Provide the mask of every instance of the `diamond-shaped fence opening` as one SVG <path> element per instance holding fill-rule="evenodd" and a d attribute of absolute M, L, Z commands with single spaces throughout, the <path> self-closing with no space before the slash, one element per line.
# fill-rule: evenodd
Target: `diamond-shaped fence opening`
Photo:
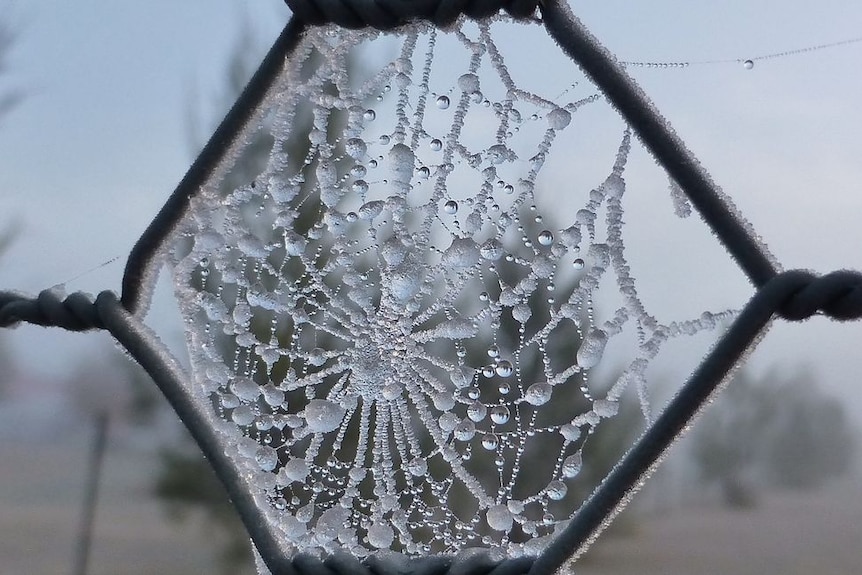
<path fill-rule="evenodd" d="M 862 308 L 858 273 L 843 271 L 818 278 L 807 272 L 784 272 L 623 69 L 561 2 L 452 3 L 296 2 L 289 2 L 295 14 L 250 84 L 128 258 L 121 299 L 105 291 L 93 302 L 83 294 L 0 295 L 0 326 L 24 321 L 74 330 L 107 329 L 145 367 L 183 420 L 224 483 L 266 568 L 273 573 L 443 572 L 550 573 L 581 554 L 646 479 L 666 451 L 776 314 L 795 321 L 820 312 L 840 320 L 857 318 Z M 691 317 L 664 318 L 654 314 L 637 281 L 624 226 L 638 216 L 626 211 L 624 197 L 647 177 L 670 189 L 678 216 L 696 209 L 757 290 L 743 310 L 708 309 Z M 646 371 L 668 342 L 728 325 L 722 337 L 663 411 L 654 413 Z M 152 282 L 167 261 L 187 330 L 191 369 L 186 373 L 142 321 Z M 591 442 L 634 397 L 645 431 L 612 471 L 589 474 Z M 522 78 L 537 57 L 557 71 L 560 81 L 534 93 Z M 604 151 L 605 161 L 580 162 L 578 148 Z M 631 166 L 633 157 L 651 154 L 660 167 Z M 262 165 L 249 161 L 251 149 L 267 151 Z"/>

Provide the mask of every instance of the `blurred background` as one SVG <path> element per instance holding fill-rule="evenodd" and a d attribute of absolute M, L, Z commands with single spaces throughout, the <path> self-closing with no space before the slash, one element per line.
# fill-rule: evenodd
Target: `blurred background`
<path fill-rule="evenodd" d="M 282 2 L 81 2 L 0 0 L 0 288 L 32 293 L 57 285 L 92 292 L 119 287 L 125 255 L 164 201 L 289 16 Z M 862 42 L 761 60 L 758 56 L 862 37 L 862 4 L 844 0 L 818 6 L 799 0 L 751 3 L 735 0 L 714 5 L 657 0 L 641 7 L 621 0 L 573 3 L 574 11 L 621 60 L 644 62 L 722 61 L 679 68 L 632 68 L 632 73 L 787 269 L 862 269 L 860 129 Z M 857 573 L 862 565 L 862 488 L 857 457 L 862 410 L 858 381 L 862 325 L 839 325 L 813 318 L 803 325 L 776 324 L 720 399 L 711 406 L 629 510 L 578 566 L 579 573 Z M 103 334 L 75 334 L 24 326 L 0 332 L 0 569 L 0 573 L 73 573 L 91 452 L 99 431 L 107 437 L 88 573 L 246 573 L 250 570 L 246 541 L 217 483 L 152 385 Z M 182 329 L 169 298 L 159 298 L 148 319 L 172 349 L 183 349 Z M 744 282 L 729 282 L 726 298 L 740 307 L 752 293 Z M 668 210 L 667 194 L 654 202 Z"/>

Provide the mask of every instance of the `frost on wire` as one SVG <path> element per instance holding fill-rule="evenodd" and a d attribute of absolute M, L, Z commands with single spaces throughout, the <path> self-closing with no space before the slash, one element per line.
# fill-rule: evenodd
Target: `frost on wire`
<path fill-rule="evenodd" d="M 573 489 L 589 459 L 582 453 L 595 429 L 617 414 L 622 393 L 633 387 L 649 416 L 644 371 L 665 340 L 709 328 L 730 314 L 707 314 L 690 321 L 662 324 L 644 308 L 624 256 L 623 221 L 624 172 L 632 136 L 621 127 L 603 176 L 589 186 L 564 191 L 569 221 L 558 222 L 560 208 L 539 192 L 541 171 L 559 134 L 577 128 L 580 115 L 606 103 L 586 79 L 559 94 L 537 95 L 516 84 L 490 32 L 498 27 L 536 27 L 499 21 L 461 24 L 443 32 L 416 23 L 389 34 L 324 27 L 310 30 L 286 65 L 281 91 L 259 115 L 259 129 L 246 150 L 265 148 L 266 162 L 255 169 L 242 155 L 223 182 L 213 182 L 197 196 L 172 245 L 175 285 L 188 328 L 194 382 L 201 401 L 211 406 L 227 450 L 237 460 L 285 548 L 294 552 L 344 551 L 360 557 L 382 549 L 411 554 L 452 553 L 475 546 L 495 549 L 511 556 L 537 553 L 582 504 L 583 488 Z M 605 386 L 592 385 L 590 378 L 610 342 L 627 328 L 637 336 L 620 375 Z M 593 298 L 600 288 L 617 291 L 621 304 L 605 318 L 594 313 Z"/>

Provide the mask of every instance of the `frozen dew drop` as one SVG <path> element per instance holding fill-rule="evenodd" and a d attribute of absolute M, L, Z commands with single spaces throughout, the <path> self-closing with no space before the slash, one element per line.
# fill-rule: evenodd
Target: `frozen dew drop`
<path fill-rule="evenodd" d="M 459 206 L 457 202 L 453 200 L 448 200 L 443 207 L 444 212 L 448 214 L 457 214 Z"/>
<path fill-rule="evenodd" d="M 477 75 L 470 73 L 459 76 L 458 83 L 459 88 L 464 92 L 470 94 L 476 93 L 479 91 L 480 87 L 479 79 Z"/>
<path fill-rule="evenodd" d="M 248 401 L 254 401 L 261 393 L 261 389 L 259 385 L 251 379 L 247 377 L 238 377 L 233 380 L 230 386 L 232 392 L 241 399 Z"/>
<path fill-rule="evenodd" d="M 560 130 L 566 128 L 569 124 L 571 120 L 571 114 L 563 108 L 556 108 L 549 112 L 546 117 L 551 128 L 555 130 Z"/>
<path fill-rule="evenodd" d="M 550 400 L 552 393 L 552 386 L 545 382 L 533 383 L 526 391 L 524 398 L 526 402 L 531 405 L 538 406 L 545 404 Z"/>
<path fill-rule="evenodd" d="M 492 238 L 483 243 L 480 248 L 480 253 L 483 258 L 490 261 L 495 261 L 502 257 L 504 253 L 503 245 L 496 239 Z"/>
<path fill-rule="evenodd" d="M 263 471 L 272 471 L 276 466 L 278 462 L 278 456 L 276 451 L 274 448 L 267 446 L 261 446 L 257 451 L 255 455 L 255 461 Z"/>
<path fill-rule="evenodd" d="M 430 147 L 432 151 L 440 151 L 442 148 L 443 144 L 441 140 L 436 138 L 432 139 L 430 143 Z"/>
<path fill-rule="evenodd" d="M 369 188 L 369 184 L 364 180 L 357 180 L 352 184 L 351 189 L 358 194 L 366 194 Z"/>
<path fill-rule="evenodd" d="M 746 59 L 743 63 L 743 67 L 747 70 L 749 70 L 753 69 L 754 65 L 754 61 L 750 59 Z"/>
<path fill-rule="evenodd" d="M 367 173 L 367 168 L 361 164 L 357 164 L 352 167 L 350 172 L 352 176 L 357 178 L 361 178 L 365 177 Z"/>
<path fill-rule="evenodd" d="M 323 365 L 326 361 L 326 353 L 324 349 L 318 347 L 313 349 L 309 353 L 308 358 L 308 362 L 312 365 L 318 367 Z"/>
<path fill-rule="evenodd" d="M 447 412 L 440 416 L 438 423 L 441 430 L 448 433 L 453 431 L 460 422 L 458 416 L 451 412 Z"/>
<path fill-rule="evenodd" d="M 549 498 L 556 501 L 560 500 L 564 498 L 567 492 L 567 486 L 562 481 L 556 480 L 551 482 L 550 482 L 546 489 L 546 492 Z"/>
<path fill-rule="evenodd" d="M 411 460 L 408 464 L 408 471 L 414 476 L 419 477 L 424 476 L 427 472 L 428 467 L 425 458 L 417 458 Z"/>
<path fill-rule="evenodd" d="M 575 441 L 580 438 L 581 432 L 579 427 L 571 423 L 567 423 L 560 427 L 560 432 L 564 439 L 568 441 Z"/>
<path fill-rule="evenodd" d="M 351 157 L 355 159 L 361 159 L 366 154 L 367 146 L 365 142 L 360 138 L 349 138 L 345 144 L 345 152 Z"/>
<path fill-rule="evenodd" d="M 442 110 L 449 108 L 450 104 L 450 100 L 447 95 L 442 95 L 437 98 L 436 103 L 437 107 Z"/>
<path fill-rule="evenodd" d="M 376 522 L 368 529 L 368 543 L 372 546 L 379 549 L 385 549 L 390 547 L 394 539 L 394 532 L 391 526 L 384 523 Z"/>
<path fill-rule="evenodd" d="M 573 478 L 580 472 L 582 465 L 582 457 L 580 451 L 567 457 L 563 462 L 561 470 L 563 477 L 568 478 Z"/>
<path fill-rule="evenodd" d="M 502 360 L 496 364 L 495 369 L 496 373 L 501 377 L 508 377 L 512 375 L 513 371 L 512 363 L 506 360 Z"/>
<path fill-rule="evenodd" d="M 482 403 L 478 401 L 475 401 L 469 405 L 467 409 L 467 415 L 469 419 L 475 422 L 479 422 L 483 420 L 486 416 L 487 410 L 486 406 Z"/>
<path fill-rule="evenodd" d="M 548 230 L 543 230 L 538 236 L 538 241 L 541 245 L 548 246 L 552 244 L 554 240 L 554 237 L 552 232 Z"/>
<path fill-rule="evenodd" d="M 363 204 L 359 209 L 358 214 L 361 219 L 366 220 L 372 219 L 380 215 L 384 208 L 384 203 L 380 199 Z"/>
<path fill-rule="evenodd" d="M 491 409 L 490 416 L 492 421 L 497 424 L 504 424 L 509 421 L 510 413 L 509 409 L 503 405 L 497 405 Z"/>
<path fill-rule="evenodd" d="M 593 411 L 602 418 L 610 418 L 616 416 L 619 410 L 619 403 L 616 401 L 604 399 L 594 401 L 593 406 Z"/>
<path fill-rule="evenodd" d="M 513 522 L 513 515 L 506 505 L 499 504 L 489 507 L 486 513 L 486 517 L 489 527 L 497 531 L 508 531 L 511 529 Z"/>
<path fill-rule="evenodd" d="M 578 258 L 574 260 L 572 265 L 575 270 L 582 270 L 585 266 L 585 262 L 582 258 Z"/>
<path fill-rule="evenodd" d="M 314 399 L 309 402 L 305 409 L 305 416 L 309 430 L 319 433 L 324 433 L 332 431 L 339 428 L 345 415 L 345 409 L 336 403 L 328 400 L 324 400 Z"/>
<path fill-rule="evenodd" d="M 421 166 L 417 171 L 419 177 L 423 179 L 427 179 L 430 175 L 430 169 L 425 166 Z"/>
<path fill-rule="evenodd" d="M 608 341 L 608 336 L 606 332 L 597 328 L 592 328 L 584 338 L 578 351 L 576 357 L 577 363 L 581 368 L 588 369 L 593 367 L 599 363 L 602 357 Z"/>
<path fill-rule="evenodd" d="M 468 441 L 475 436 L 476 430 L 473 421 L 466 419 L 458 423 L 454 430 L 454 435 L 457 440 L 462 441 Z"/>
<path fill-rule="evenodd" d="M 366 121 L 372 121 L 376 119 L 376 113 L 373 109 L 369 109 L 364 112 L 363 117 Z"/>
<path fill-rule="evenodd" d="M 454 238 L 452 243 L 444 252 L 442 258 L 442 264 L 448 269 L 460 269 L 469 268 L 477 264 L 480 258 L 480 250 L 474 241 L 469 238 Z"/>
<path fill-rule="evenodd" d="M 233 410 L 231 414 L 231 418 L 238 426 L 248 426 L 254 421 L 255 415 L 252 409 L 246 405 L 241 405 Z"/>
<path fill-rule="evenodd" d="M 483 448 L 489 451 L 492 451 L 496 449 L 498 445 L 498 440 L 496 435 L 492 434 L 486 434 L 482 437 L 482 441 L 481 441 Z"/>

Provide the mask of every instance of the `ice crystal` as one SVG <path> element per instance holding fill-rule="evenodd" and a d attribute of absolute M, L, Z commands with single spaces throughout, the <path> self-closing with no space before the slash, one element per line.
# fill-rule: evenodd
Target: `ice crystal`
<path fill-rule="evenodd" d="M 582 452 L 595 428 L 618 413 L 620 397 L 629 386 L 642 391 L 645 368 L 665 340 L 711 327 L 725 316 L 708 314 L 687 322 L 662 324 L 645 310 L 626 262 L 622 230 L 626 164 L 632 137 L 620 130 L 618 150 L 592 189 L 570 191 L 573 219 L 557 226 L 555 209 L 536 192 L 539 175 L 558 135 L 577 126 L 580 111 L 603 102 L 586 81 L 572 102 L 536 95 L 515 84 L 486 23 L 458 25 L 444 33 L 417 23 L 397 30 L 395 56 L 372 69 L 362 46 L 390 35 L 325 27 L 309 30 L 285 67 L 283 87 L 258 119 L 270 149 L 267 166 L 243 186 L 227 190 L 212 182 L 196 197 L 175 242 L 175 284 L 188 325 L 194 376 L 201 401 L 212 404 L 229 452 L 235 455 L 286 547 L 296 552 L 344 550 L 359 557 L 384 548 L 411 554 L 446 553 L 482 545 L 513 555 L 536 552 L 582 503 L 573 484 L 588 461 Z M 623 374 L 598 397 L 592 395 L 589 379 L 611 342 L 628 325 L 639 335 Z M 594 314 L 593 297 L 601 285 L 623 294 L 620 307 L 604 320 Z M 444 39 L 456 53 L 434 68 L 436 52 Z"/>

